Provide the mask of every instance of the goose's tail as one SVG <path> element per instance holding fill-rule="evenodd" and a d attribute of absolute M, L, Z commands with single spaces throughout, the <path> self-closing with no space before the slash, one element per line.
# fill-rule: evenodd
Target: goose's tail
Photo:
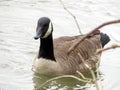
<path fill-rule="evenodd" d="M 100 39 L 102 46 L 103 48 L 110 40 L 110 39 L 108 35 L 104 33 L 100 33 L 101 38 Z"/>
<path fill-rule="evenodd" d="M 97 30 L 95 31 L 90 35 L 87 37 L 91 37 L 95 35 L 100 35 L 100 40 L 103 48 L 110 40 L 110 39 L 108 35 L 104 33 L 100 32 L 100 30 Z"/>

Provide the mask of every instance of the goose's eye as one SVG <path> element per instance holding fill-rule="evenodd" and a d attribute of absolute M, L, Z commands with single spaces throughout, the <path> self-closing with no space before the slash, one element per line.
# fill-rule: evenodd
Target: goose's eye
<path fill-rule="evenodd" d="M 48 25 L 46 24 L 42 25 L 45 27 Z"/>

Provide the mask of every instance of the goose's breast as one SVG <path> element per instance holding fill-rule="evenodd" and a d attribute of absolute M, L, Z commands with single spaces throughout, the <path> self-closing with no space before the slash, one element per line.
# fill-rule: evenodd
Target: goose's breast
<path fill-rule="evenodd" d="M 56 61 L 49 60 L 42 58 L 38 59 L 35 59 L 33 64 L 33 68 L 35 71 L 36 72 L 40 74 L 53 75 L 59 75 L 63 73 L 63 71 L 59 64 L 60 63 L 54 62 Z"/>

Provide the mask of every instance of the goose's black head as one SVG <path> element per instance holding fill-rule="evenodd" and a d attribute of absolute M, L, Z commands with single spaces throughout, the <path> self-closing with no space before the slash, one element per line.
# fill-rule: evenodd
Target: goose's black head
<path fill-rule="evenodd" d="M 49 18 L 45 17 L 43 17 L 39 19 L 37 24 L 36 33 L 36 37 L 35 35 L 34 39 L 44 38 L 48 38 L 47 37 L 52 34 L 53 29 L 52 24 Z"/>

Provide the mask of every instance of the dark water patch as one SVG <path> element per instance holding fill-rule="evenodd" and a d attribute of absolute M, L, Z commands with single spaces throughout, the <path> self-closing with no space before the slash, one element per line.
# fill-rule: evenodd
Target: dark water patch
<path fill-rule="evenodd" d="M 91 83 L 93 82 L 81 82 L 73 78 L 69 77 L 65 77 L 54 80 L 50 80 L 52 81 L 48 82 L 45 84 L 44 83 L 49 80 L 55 77 L 53 76 L 43 75 L 37 74 L 35 73 L 33 77 L 33 81 L 35 85 L 35 87 L 34 85 L 35 90 L 60 90 L 58 89 L 63 90 L 85 90 L 91 87 L 92 84 L 93 86 L 95 85 Z M 85 77 L 88 78 L 92 78 L 91 73 L 87 72 L 89 73 L 84 73 Z M 81 78 L 83 77 L 81 77 L 77 75 L 76 74 L 77 77 Z"/>
<path fill-rule="evenodd" d="M 12 50 L 10 50 L 6 48 L 0 48 L 0 51 L 8 52 L 7 53 L 11 51 Z"/>
<path fill-rule="evenodd" d="M 0 31 L 0 33 L 3 33 L 3 31 Z"/>
<path fill-rule="evenodd" d="M 43 3 L 49 3 L 51 1 L 47 0 L 38 0 L 38 2 Z"/>
<path fill-rule="evenodd" d="M 3 64 L 0 64 L 0 68 L 3 68 L 4 69 L 9 67 L 9 64 L 5 64 L 7 63 Z"/>

